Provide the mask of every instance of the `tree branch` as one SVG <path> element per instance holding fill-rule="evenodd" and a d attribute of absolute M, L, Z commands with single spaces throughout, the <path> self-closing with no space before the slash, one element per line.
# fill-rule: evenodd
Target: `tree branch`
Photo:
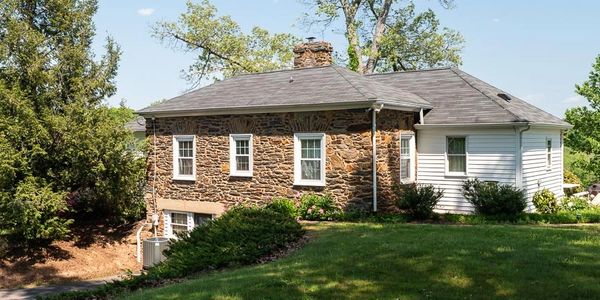
<path fill-rule="evenodd" d="M 382 6 L 380 14 L 375 16 L 377 18 L 376 22 L 372 40 L 371 48 L 368 59 L 363 71 L 364 74 L 368 74 L 374 72 L 375 67 L 378 60 L 381 40 L 386 30 L 386 21 L 389 14 L 390 10 L 393 0 L 384 0 L 383 6 Z M 372 8 L 372 0 L 368 1 L 370 7 L 374 14 L 377 14 L 373 6 Z"/>

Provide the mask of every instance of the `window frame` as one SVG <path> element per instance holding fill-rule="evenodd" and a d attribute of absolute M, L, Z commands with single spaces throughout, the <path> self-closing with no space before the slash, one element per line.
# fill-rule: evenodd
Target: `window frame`
<path fill-rule="evenodd" d="M 164 231 L 163 235 L 166 237 L 175 239 L 178 237 L 174 233 L 172 229 L 172 225 L 186 225 L 188 232 L 194 229 L 199 224 L 195 224 L 194 219 L 194 214 L 202 214 L 211 215 L 211 220 L 215 220 L 215 214 L 209 213 L 190 212 L 174 210 L 163 210 L 164 227 Z M 187 224 L 172 224 L 172 218 L 171 213 L 185 214 L 187 218 Z"/>
<path fill-rule="evenodd" d="M 415 176 L 416 154 L 416 150 L 415 133 L 402 132 L 404 133 L 400 133 L 399 146 L 399 152 L 400 150 L 399 159 L 400 166 L 399 171 L 399 177 L 401 183 L 411 183 L 415 182 Z M 409 152 L 408 156 L 409 162 L 409 174 L 408 178 L 403 178 L 402 169 L 402 160 L 407 158 L 403 158 L 402 149 L 402 141 L 407 139 L 409 140 Z"/>
<path fill-rule="evenodd" d="M 553 166 L 552 159 L 553 146 L 552 142 L 552 138 L 548 137 L 546 137 L 545 142 L 545 150 L 546 170 L 551 170 Z"/>
<path fill-rule="evenodd" d="M 230 154 L 230 176 L 235 177 L 253 177 L 253 134 L 230 134 L 229 137 L 230 151 L 229 156 Z M 248 140 L 249 154 L 247 155 L 249 158 L 249 170 L 245 171 L 246 170 L 237 170 L 237 163 L 236 158 L 238 155 L 236 152 L 236 142 L 239 140 Z"/>
<path fill-rule="evenodd" d="M 180 181 L 196 181 L 196 135 L 173 135 L 173 150 L 172 154 L 173 158 L 173 166 L 172 179 Z M 179 170 L 179 141 L 192 141 L 192 175 L 184 175 L 178 174 Z"/>
<path fill-rule="evenodd" d="M 460 135 L 449 135 L 445 137 L 444 149 L 445 159 L 445 175 L 453 177 L 468 177 L 469 155 L 468 147 L 469 141 L 468 136 Z M 451 156 L 460 156 L 457 154 L 448 154 L 448 142 L 450 138 L 463 138 L 465 141 L 465 155 L 464 153 L 465 161 L 465 172 L 460 172 L 450 171 L 450 167 L 449 158 Z"/>
<path fill-rule="evenodd" d="M 311 186 L 324 187 L 326 184 L 326 174 L 325 170 L 326 164 L 326 133 L 294 133 L 294 186 Z M 301 139 L 321 139 L 320 148 L 321 157 L 320 160 L 320 180 L 316 180 L 302 179 L 301 160 L 302 162 L 301 153 Z"/>

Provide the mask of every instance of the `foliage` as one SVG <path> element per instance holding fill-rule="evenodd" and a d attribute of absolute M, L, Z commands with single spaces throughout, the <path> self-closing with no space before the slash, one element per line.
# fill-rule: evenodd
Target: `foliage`
<path fill-rule="evenodd" d="M 187 80 L 195 86 L 199 85 L 206 76 L 210 76 L 214 79 L 222 75 L 227 78 L 242 73 L 260 72 L 281 69 L 290 66 L 293 58 L 292 48 L 300 40 L 288 33 L 272 34 L 260 27 L 254 27 L 249 34 L 242 32 L 240 27 L 230 16 L 218 16 L 216 7 L 207 0 L 200 3 L 187 2 L 187 11 L 181 14 L 177 22 L 157 22 L 153 28 L 153 35 L 162 42 L 171 44 L 175 49 L 179 49 L 185 52 L 198 52 L 194 63 L 184 72 Z"/>
<path fill-rule="evenodd" d="M 429 218 L 434 214 L 433 211 L 438 202 L 443 196 L 443 191 L 435 188 L 433 185 L 418 185 L 414 183 L 412 184 L 394 186 L 394 191 L 396 198 L 396 206 L 401 209 L 405 210 L 413 217 L 417 219 L 425 219 Z"/>
<path fill-rule="evenodd" d="M 565 180 L 573 180 L 566 183 L 579 183 L 583 185 L 579 188 L 577 188 L 575 192 L 579 192 L 585 190 L 589 186 L 599 180 L 591 173 L 587 169 L 590 163 L 591 155 L 581 152 L 576 151 L 566 146 L 564 148 L 564 160 Z M 566 174 L 567 171 L 579 178 L 581 182 L 577 182 L 574 178 Z"/>
<path fill-rule="evenodd" d="M 593 65 L 593 69 L 589 74 L 588 79 L 580 85 L 576 85 L 576 92 L 588 100 L 588 105 L 568 109 L 565 114 L 566 121 L 575 126 L 566 133 L 565 145 L 576 152 L 583 153 L 585 156 L 577 160 L 574 165 L 578 168 L 582 169 L 582 172 L 577 174 L 587 173 L 594 181 L 600 179 L 600 146 L 600 55 L 598 55 Z M 582 177 L 586 185 L 591 184 L 586 177 Z"/>
<path fill-rule="evenodd" d="M 311 236 L 315 236 L 307 247 L 300 249 L 296 254 L 275 263 L 212 273 L 187 281 L 159 288 L 141 290 L 132 294 L 124 295 L 123 299 L 180 299 L 184 298 L 211 299 L 281 299 L 283 294 L 286 299 L 470 299 L 508 298 L 515 299 L 594 299 L 600 291 L 597 279 L 600 274 L 597 255 L 600 244 L 597 226 L 563 228 L 540 226 L 444 226 L 401 224 L 328 223 L 310 226 Z"/>
<path fill-rule="evenodd" d="M 305 22 L 311 25 L 320 24 L 325 28 L 332 26 L 339 19 L 343 20 L 344 30 L 349 46 L 347 51 L 349 68 L 365 74 L 376 72 L 405 70 L 409 70 L 445 66 L 456 66 L 462 63 L 460 55 L 464 42 L 462 35 L 456 31 L 445 27 L 441 27 L 438 18 L 430 8 L 422 12 L 416 12 L 414 1 L 382 0 L 358 0 L 354 1 L 334 0 L 305 0 L 306 5 L 313 11 L 305 14 Z M 451 8 L 453 0 L 443 0 L 439 3 L 446 8 Z"/>
<path fill-rule="evenodd" d="M 558 211 L 559 207 L 557 199 L 554 193 L 549 190 L 545 188 L 536 192 L 533 197 L 532 201 L 537 211 L 544 214 L 554 213 Z"/>
<path fill-rule="evenodd" d="M 107 108 L 103 101 L 114 94 L 116 89 L 114 82 L 120 53 L 119 47 L 109 37 L 105 42 L 106 53 L 97 61 L 91 48 L 95 32 L 92 19 L 97 7 L 95 0 L 68 1 L 60 0 L 32 1 L 5 0 L 0 6 L 0 136 L 0 207 L 13 207 L 14 211 L 0 210 L 0 228 L 9 228 L 4 234 L 28 242 L 63 237 L 66 233 L 70 218 L 65 212 L 70 208 L 66 202 L 85 197 L 85 202 L 106 208 L 90 214 L 113 218 L 130 217 L 140 211 L 139 186 L 144 173 L 144 162 L 136 159 L 128 146 L 134 136 L 122 126 L 131 112 L 124 108 L 115 109 Z M 75 213 L 74 217 L 88 217 Z"/>
<path fill-rule="evenodd" d="M 289 216 L 293 218 L 297 218 L 299 216 L 298 209 L 295 202 L 292 200 L 285 198 L 275 198 L 269 203 L 264 208 L 269 209 Z"/>
<path fill-rule="evenodd" d="M 510 185 L 500 184 L 493 182 L 483 182 L 476 179 L 471 179 L 463 182 L 462 189 L 462 194 L 474 207 L 477 213 L 485 215 L 495 215 L 504 216 L 509 218 L 513 218 L 523 211 L 526 207 L 526 196 L 523 190 L 514 187 Z"/>
<path fill-rule="evenodd" d="M 569 197 L 565 197 L 561 199 L 560 208 L 565 211 L 578 211 L 582 210 L 589 209 L 592 207 L 590 201 L 583 197 L 578 197 L 573 196 Z"/>
<path fill-rule="evenodd" d="M 563 182 L 566 183 L 573 184 L 577 184 L 578 186 L 572 189 L 569 189 L 568 192 L 567 196 L 569 196 L 573 193 L 578 193 L 584 191 L 584 189 L 583 184 L 578 176 L 573 172 L 568 169 L 565 168 L 563 171 Z"/>
<path fill-rule="evenodd" d="M 330 194 L 321 195 L 310 193 L 302 195 L 300 200 L 300 204 L 299 213 L 301 218 L 305 220 L 334 220 L 339 212 L 339 210 Z"/>

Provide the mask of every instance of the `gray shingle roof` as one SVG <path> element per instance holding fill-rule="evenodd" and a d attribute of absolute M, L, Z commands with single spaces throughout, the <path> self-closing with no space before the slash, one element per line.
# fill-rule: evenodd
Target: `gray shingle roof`
<path fill-rule="evenodd" d="M 427 113 L 424 119 L 426 124 L 456 124 L 479 123 L 504 123 L 525 122 L 565 126 L 571 126 L 559 118 L 536 107 L 487 83 L 456 68 L 431 69 L 430 70 L 375 74 L 367 76 L 384 84 L 391 85 L 413 93 L 423 98 L 433 104 L 434 109 Z M 508 95 L 511 99 L 507 101 L 500 97 L 500 93 Z"/>
<path fill-rule="evenodd" d="M 187 93 L 160 104 L 142 109 L 138 113 L 145 115 L 168 113 L 172 114 L 189 112 L 216 111 L 257 108 L 274 107 L 307 106 L 323 104 L 334 105 L 338 104 L 369 103 L 382 103 L 387 106 L 397 106 L 417 109 L 424 108 L 432 108 L 431 104 L 420 97 L 414 94 L 390 85 L 385 85 L 375 80 L 338 66 L 327 66 L 250 74 L 243 75 L 217 82 L 213 84 Z"/>
<path fill-rule="evenodd" d="M 146 122 L 145 118 L 136 117 L 135 119 L 125 123 L 124 127 L 134 132 L 145 132 L 146 130 Z"/>

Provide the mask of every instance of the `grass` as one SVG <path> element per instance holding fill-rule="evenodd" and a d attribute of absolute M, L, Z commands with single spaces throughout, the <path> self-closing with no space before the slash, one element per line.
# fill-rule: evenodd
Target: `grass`
<path fill-rule="evenodd" d="M 185 282 L 125 295 L 125 299 L 390 299 L 487 299 L 491 298 L 522 299 L 591 299 L 600 296 L 600 226 L 560 227 L 500 225 L 457 226 L 453 225 L 380 224 L 364 223 L 322 223 L 307 227 L 313 238 L 308 245 L 287 257 L 271 263 L 207 274 Z"/>

